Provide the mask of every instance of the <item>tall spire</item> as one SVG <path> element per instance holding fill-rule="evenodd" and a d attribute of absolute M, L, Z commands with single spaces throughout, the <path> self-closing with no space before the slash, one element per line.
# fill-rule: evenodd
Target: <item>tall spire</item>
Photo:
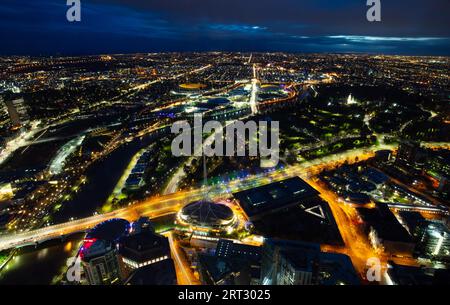
<path fill-rule="evenodd" d="M 203 198 L 204 200 L 208 200 L 209 198 L 208 192 L 207 189 L 207 172 L 206 157 L 204 153 L 203 156 L 203 187 L 202 187 L 204 191 Z"/>
<path fill-rule="evenodd" d="M 205 188 L 207 185 L 207 174 L 206 157 L 204 153 L 203 156 L 203 184 Z"/>

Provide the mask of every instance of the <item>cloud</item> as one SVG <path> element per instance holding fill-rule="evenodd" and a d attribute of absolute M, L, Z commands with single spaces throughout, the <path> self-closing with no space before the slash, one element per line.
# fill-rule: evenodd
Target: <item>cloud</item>
<path fill-rule="evenodd" d="M 341 35 L 336 35 L 334 36 L 327 36 L 328 38 L 335 39 L 342 39 L 347 40 L 353 42 L 405 42 L 423 42 L 438 41 L 447 40 L 450 38 L 444 37 L 391 37 L 369 36 L 363 36 Z"/>
<path fill-rule="evenodd" d="M 0 10 L 0 27 L 3 31 L 3 40 L 9 42 L 0 45 L 0 54 L 31 52 L 51 52 L 73 53 L 154 51 L 196 50 L 268 51 L 317 52 L 378 52 L 434 54 L 449 54 L 449 22 L 445 15 L 437 12 L 449 11 L 450 3 L 446 0 L 432 0 L 428 1 L 410 0 L 408 6 L 398 0 L 383 1 L 382 23 L 371 23 L 366 20 L 367 7 L 364 0 L 170 0 L 98 0 L 82 1 L 82 23 L 68 23 L 65 17 L 67 7 L 62 0 L 21 0 L 3 0 Z"/>
<path fill-rule="evenodd" d="M 210 29 L 224 31 L 236 32 L 247 33 L 253 33 L 260 32 L 268 29 L 266 28 L 268 27 L 263 27 L 255 25 L 249 25 L 229 24 L 212 24 L 208 26 Z"/>
<path fill-rule="evenodd" d="M 446 0 L 431 0 L 427 1 L 419 0 L 390 0 L 382 1 L 382 23 L 371 23 L 366 21 L 366 14 L 368 7 L 365 0 L 240 0 L 171 0 L 167 1 L 155 0 L 91 0 L 96 2 L 109 3 L 118 3 L 122 5 L 155 12 L 163 15 L 168 19 L 174 21 L 185 21 L 192 24 L 196 23 L 253 24 L 270 27 L 277 25 L 285 31 L 298 35 L 332 35 L 342 33 L 354 35 L 387 36 L 450 36 L 450 22 L 447 15 L 439 12 L 450 11 L 450 2 Z M 296 24 L 306 25 L 300 33 L 291 27 Z"/>

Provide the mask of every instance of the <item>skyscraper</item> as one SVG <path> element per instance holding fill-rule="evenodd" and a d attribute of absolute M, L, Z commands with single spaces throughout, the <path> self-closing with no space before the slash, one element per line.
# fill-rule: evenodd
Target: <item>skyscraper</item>
<path fill-rule="evenodd" d="M 417 248 L 419 255 L 425 257 L 435 259 L 441 261 L 450 261 L 450 231 L 446 225 L 442 223 L 438 222 L 429 222 L 422 226 L 419 232 L 419 240 Z"/>
<path fill-rule="evenodd" d="M 123 268 L 124 273 L 124 277 L 128 277 L 134 270 L 153 264 L 156 264 L 162 261 L 171 259 L 170 247 L 168 239 L 151 231 L 144 231 L 133 234 L 131 234 L 122 238 L 119 243 L 119 252 L 120 262 Z"/>
<path fill-rule="evenodd" d="M 396 162 L 402 164 L 406 164 L 412 166 L 414 166 L 416 161 L 420 158 L 421 148 L 419 143 L 410 141 L 403 141 L 399 146 L 396 157 Z"/>
<path fill-rule="evenodd" d="M 122 278 L 126 284 L 134 284 L 138 283 L 152 285 L 169 285 L 176 284 L 176 277 L 174 265 L 171 255 L 168 238 L 155 233 L 153 226 L 147 218 L 142 218 L 132 224 L 132 233 L 121 238 L 118 243 L 119 255 L 119 262 L 121 269 Z M 159 276 L 154 275 L 159 274 Z"/>
<path fill-rule="evenodd" d="M 25 103 L 23 97 L 18 99 L 6 101 L 6 104 L 10 118 L 12 126 L 19 126 L 27 124 L 29 121 L 29 117 L 26 104 Z"/>
<path fill-rule="evenodd" d="M 93 239 L 85 239 L 82 251 L 80 255 L 82 264 L 86 277 L 87 282 L 91 285 L 99 285 L 120 284 L 120 270 L 117 258 L 117 251 L 114 244 L 109 241 L 92 238 Z"/>
<path fill-rule="evenodd" d="M 316 283 L 315 275 L 320 252 L 320 244 L 312 244 L 290 241 L 269 239 L 264 244 L 262 252 L 261 281 L 262 285 L 309 285 Z"/>
<path fill-rule="evenodd" d="M 112 219 L 99 224 L 93 228 L 87 235 L 79 252 L 82 266 L 86 276 L 86 281 L 92 285 L 98 285 L 119 284 L 122 282 L 121 275 L 121 271 L 118 258 L 118 251 L 116 245 L 117 241 L 128 233 L 130 225 L 125 219 Z"/>

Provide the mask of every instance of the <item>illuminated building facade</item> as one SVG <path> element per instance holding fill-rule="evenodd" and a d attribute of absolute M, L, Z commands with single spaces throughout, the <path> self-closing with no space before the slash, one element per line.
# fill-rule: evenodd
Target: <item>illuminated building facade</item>
<path fill-rule="evenodd" d="M 379 203 L 374 209 L 362 208 L 356 208 L 364 223 L 364 228 L 374 249 L 382 249 L 388 253 L 396 254 L 400 253 L 406 256 L 412 256 L 415 246 L 415 244 L 409 232 L 400 224 L 398 220 L 389 208 L 387 204 L 383 204 Z"/>
<path fill-rule="evenodd" d="M 450 261 L 450 231 L 446 225 L 442 223 L 438 222 L 428 222 L 427 225 L 422 226 L 422 227 L 419 231 L 419 240 L 417 248 L 420 256 L 429 258 L 441 261 Z"/>
<path fill-rule="evenodd" d="M 310 244 L 299 242 L 280 240 L 267 240 L 264 244 L 262 252 L 261 279 L 261 284 L 266 285 L 309 285 L 315 283 L 314 274 L 320 251 L 320 244 Z"/>
<path fill-rule="evenodd" d="M 11 101 L 7 101 L 6 104 L 10 116 L 11 124 L 14 126 L 19 126 L 27 124 L 29 121 L 29 117 L 27 112 L 27 108 L 26 106 L 23 98 L 19 98 L 21 99 L 16 99 Z"/>
<path fill-rule="evenodd" d="M 267 239 L 262 248 L 262 258 L 260 283 L 263 285 L 360 285 L 360 280 L 349 256 L 342 254 L 321 252 L 320 244 L 296 241 Z"/>
<path fill-rule="evenodd" d="M 200 254 L 198 258 L 198 269 L 201 282 L 206 285 L 249 285 L 251 282 L 251 266 L 246 260 L 238 258 L 222 257 Z"/>
<path fill-rule="evenodd" d="M 142 217 L 131 225 L 131 231 L 129 235 L 122 237 L 118 243 L 119 259 L 119 263 L 123 280 L 126 285 L 175 285 L 177 282 L 174 263 L 171 257 L 170 248 L 168 238 L 155 233 L 153 225 L 148 218 Z"/>
<path fill-rule="evenodd" d="M 117 240 L 129 233 L 130 225 L 125 219 L 112 219 L 99 224 L 93 228 L 87 235 L 79 252 L 83 269 L 85 273 L 87 282 L 91 285 L 98 285 L 121 284 L 121 271 L 118 258 L 118 251 L 116 246 Z"/>
<path fill-rule="evenodd" d="M 399 146 L 396 157 L 396 163 L 408 165 L 414 167 L 415 167 L 416 163 L 417 162 L 422 161 L 422 160 L 424 156 L 424 151 L 421 147 L 419 143 L 410 141 L 403 141 Z"/>
<path fill-rule="evenodd" d="M 187 205 L 179 212 L 177 220 L 179 224 L 189 226 L 191 230 L 210 230 L 225 231 L 230 229 L 236 224 L 237 218 L 232 209 L 225 205 L 205 200 L 191 203 Z"/>
<path fill-rule="evenodd" d="M 236 259 L 241 260 L 246 262 L 249 267 L 250 277 L 250 285 L 260 285 L 261 263 L 261 247 L 239 243 L 231 240 L 224 239 L 220 239 L 217 244 L 215 254 L 216 257 L 225 258 Z"/>
<path fill-rule="evenodd" d="M 170 248 L 168 239 L 149 230 L 150 231 L 144 231 L 129 235 L 122 238 L 119 243 L 119 258 L 124 274 L 124 278 L 126 278 L 135 270 L 150 265 L 159 263 L 165 260 L 171 260 Z"/>
<path fill-rule="evenodd" d="M 81 254 L 83 269 L 85 273 L 87 282 L 91 285 L 101 285 L 120 284 L 120 269 L 119 267 L 116 248 L 114 244 L 108 241 L 93 239 L 85 239 Z"/>

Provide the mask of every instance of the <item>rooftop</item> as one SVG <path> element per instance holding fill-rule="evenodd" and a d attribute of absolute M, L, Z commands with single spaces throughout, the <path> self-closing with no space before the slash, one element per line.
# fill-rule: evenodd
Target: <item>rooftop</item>
<path fill-rule="evenodd" d="M 411 243 L 412 239 L 406 230 L 398 221 L 394 215 L 390 210 L 386 204 L 379 203 L 376 208 L 371 209 L 361 208 L 357 208 L 358 213 L 360 214 L 364 222 L 370 225 L 377 233 L 380 238 L 384 240 L 399 242 Z"/>
<path fill-rule="evenodd" d="M 217 226 L 226 225 L 230 223 L 234 218 L 234 214 L 232 210 L 227 206 L 222 204 L 215 203 L 210 201 L 203 200 L 187 204 L 181 211 L 180 216 L 182 220 L 187 222 L 190 224 L 200 226 Z"/>
<path fill-rule="evenodd" d="M 115 241 L 126 234 L 129 230 L 131 224 L 126 220 L 117 218 L 115 219 L 108 220 L 99 224 L 89 231 L 85 239 L 99 239 L 109 241 Z"/>
<path fill-rule="evenodd" d="M 150 231 L 143 231 L 138 233 L 129 235 L 124 237 L 120 240 L 120 254 L 136 262 L 145 261 L 156 256 L 162 256 L 170 252 L 169 243 L 167 238 L 163 236 L 157 234 Z"/>
<path fill-rule="evenodd" d="M 209 276 L 214 283 L 218 283 L 222 281 L 227 281 L 228 277 L 233 273 L 238 272 L 244 269 L 248 268 L 250 271 L 248 262 L 245 260 L 237 258 L 227 258 L 201 254 L 199 256 L 199 263 Z"/>
<path fill-rule="evenodd" d="M 179 87 L 186 90 L 196 90 L 203 89 L 207 87 L 205 84 L 197 83 L 186 83 L 184 84 L 180 84 Z"/>
<path fill-rule="evenodd" d="M 297 203 L 301 199 L 313 197 L 317 196 L 320 193 L 299 177 L 292 178 L 255 188 L 243 191 L 233 194 L 233 195 L 239 202 L 244 211 L 250 218 L 257 215 L 281 209 Z"/>
<path fill-rule="evenodd" d="M 176 285 L 177 281 L 175 269 L 174 264 L 172 259 L 167 259 L 155 264 L 151 264 L 141 268 L 136 269 L 127 280 L 124 285 Z"/>

